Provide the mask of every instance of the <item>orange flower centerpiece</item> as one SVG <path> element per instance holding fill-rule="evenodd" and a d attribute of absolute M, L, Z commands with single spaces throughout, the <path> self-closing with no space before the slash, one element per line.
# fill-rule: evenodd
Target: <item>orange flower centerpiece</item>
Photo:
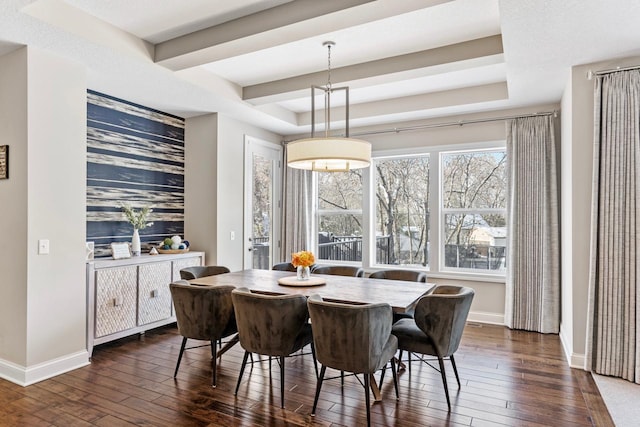
<path fill-rule="evenodd" d="M 310 266 L 315 263 L 315 258 L 312 252 L 308 251 L 300 251 L 292 254 L 292 265 L 297 268 L 297 280 L 309 280 L 310 276 Z"/>

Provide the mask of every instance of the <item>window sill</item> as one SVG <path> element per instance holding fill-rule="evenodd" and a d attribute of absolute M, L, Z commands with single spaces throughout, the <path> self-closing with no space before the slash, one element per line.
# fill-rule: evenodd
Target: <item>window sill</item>
<path fill-rule="evenodd" d="M 505 284 L 506 280 L 506 276 L 495 275 L 479 274 L 456 272 L 440 272 L 436 273 L 426 271 L 428 281 L 430 278 L 441 279 L 449 279 L 471 281 L 493 283 L 500 283 Z"/>

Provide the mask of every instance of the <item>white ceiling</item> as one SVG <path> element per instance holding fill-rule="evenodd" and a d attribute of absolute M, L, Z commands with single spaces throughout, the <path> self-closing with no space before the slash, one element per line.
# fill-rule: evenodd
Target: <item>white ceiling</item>
<path fill-rule="evenodd" d="M 634 0 L 365 0 L 68 0 L 3 0 L 0 4 L 0 54 L 26 44 L 86 64 L 90 88 L 184 117 L 219 112 L 287 136 L 310 131 L 310 86 L 327 84 L 327 51 L 322 42 L 333 40 L 331 81 L 334 86 L 350 86 L 351 128 L 368 125 L 396 125 L 400 122 L 452 115 L 559 103 L 571 66 L 614 58 L 640 55 L 640 1 Z M 331 104 L 338 107 L 344 103 L 336 93 Z M 339 110 L 332 117 L 342 117 Z"/>

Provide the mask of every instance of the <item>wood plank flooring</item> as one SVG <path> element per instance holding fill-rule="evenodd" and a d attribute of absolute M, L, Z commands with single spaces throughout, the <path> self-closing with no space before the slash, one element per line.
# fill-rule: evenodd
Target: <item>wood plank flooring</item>
<path fill-rule="evenodd" d="M 310 416 L 316 382 L 311 356 L 296 356 L 286 360 L 285 410 L 280 408 L 279 365 L 274 361 L 270 376 L 266 358 L 247 369 L 237 397 L 233 396 L 243 352 L 239 345 L 223 356 L 218 372 L 218 388 L 210 387 L 210 349 L 206 347 L 186 351 L 177 379 L 172 379 L 181 339 L 174 325 L 147 332 L 143 338 L 130 337 L 95 348 L 91 365 L 27 387 L 0 380 L 0 426 L 255 426 L 353 426 L 366 424 L 363 388 L 354 377 L 346 377 L 343 389 L 339 379 L 324 382 L 315 419 Z M 570 369 L 564 360 L 558 336 L 516 331 L 497 326 L 468 324 L 456 357 L 462 385 L 459 391 L 450 364 L 446 362 L 453 410 L 448 412 L 440 374 L 429 366 L 413 361 L 411 368 L 399 374 L 400 400 L 396 401 L 389 371 L 382 386 L 383 401 L 371 405 L 372 426 L 614 426 L 590 374 L 580 370 Z M 327 376 L 337 374 L 328 369 Z"/>

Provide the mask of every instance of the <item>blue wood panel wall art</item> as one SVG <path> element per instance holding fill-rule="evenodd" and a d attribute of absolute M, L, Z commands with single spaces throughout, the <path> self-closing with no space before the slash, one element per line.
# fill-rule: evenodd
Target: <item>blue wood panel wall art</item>
<path fill-rule="evenodd" d="M 140 231 L 143 252 L 167 237 L 178 235 L 184 238 L 184 119 L 93 91 L 87 91 L 87 240 L 95 243 L 95 257 L 110 256 L 110 243 L 115 242 L 130 242 L 133 230 L 120 209 L 123 204 L 128 204 L 137 210 L 145 206 L 153 208 L 149 218 L 153 225 Z"/>

